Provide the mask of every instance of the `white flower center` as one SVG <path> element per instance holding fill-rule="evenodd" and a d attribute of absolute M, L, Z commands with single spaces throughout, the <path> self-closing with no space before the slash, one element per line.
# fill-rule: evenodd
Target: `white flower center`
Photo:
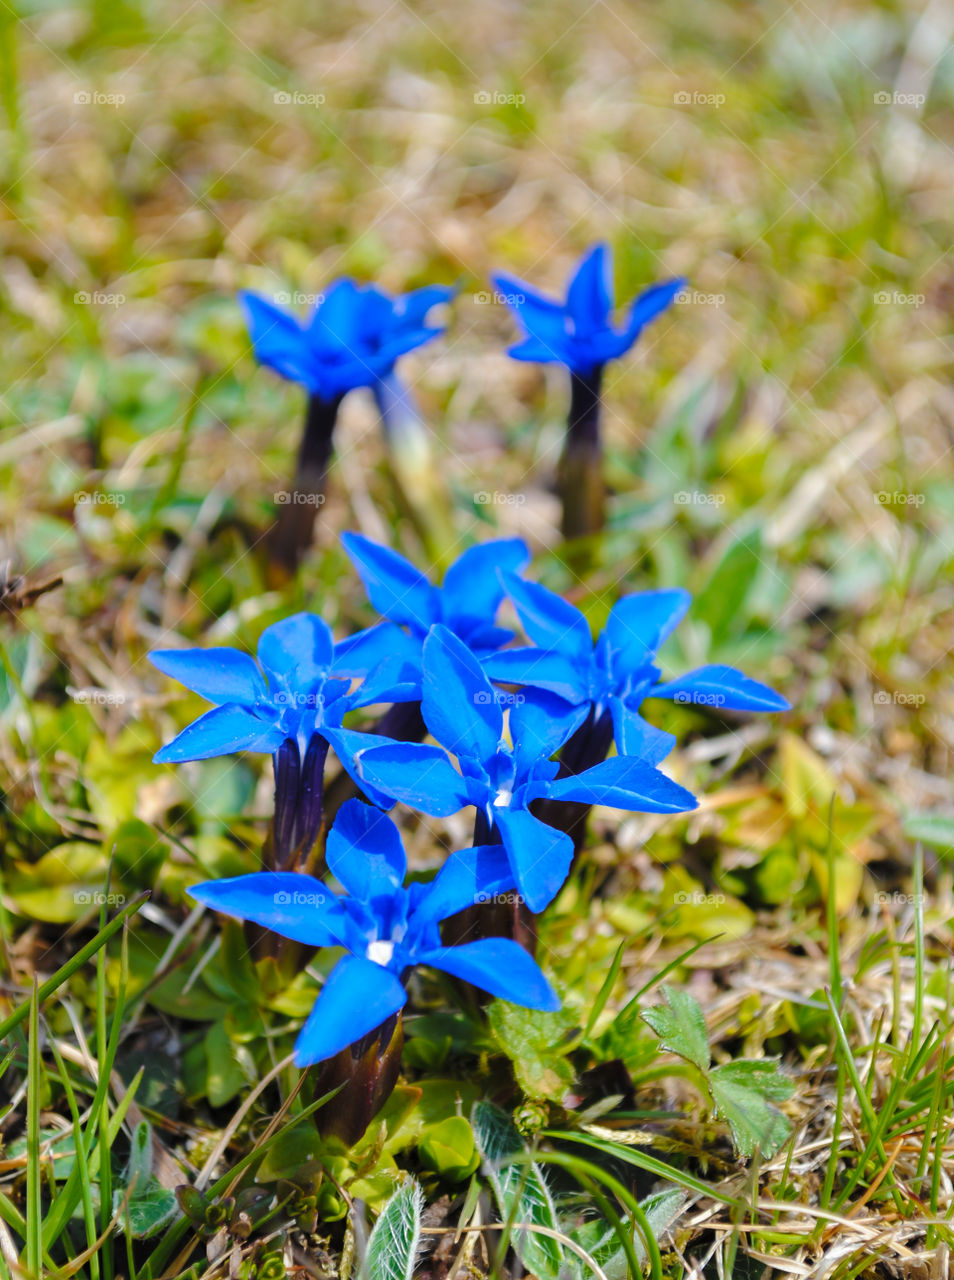
<path fill-rule="evenodd" d="M 376 940 L 369 943 L 366 954 L 368 959 L 385 968 L 392 959 L 394 951 L 394 942 L 390 940 Z"/>
<path fill-rule="evenodd" d="M 509 807 L 513 794 L 512 790 L 506 788 L 502 788 L 498 791 L 493 803 L 494 807 Z"/>

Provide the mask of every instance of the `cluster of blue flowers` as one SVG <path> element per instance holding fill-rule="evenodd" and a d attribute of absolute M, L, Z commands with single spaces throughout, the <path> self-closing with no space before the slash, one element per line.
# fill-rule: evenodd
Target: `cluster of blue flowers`
<path fill-rule="evenodd" d="M 417 964 L 441 969 L 492 994 L 531 1008 L 555 1008 L 558 1000 L 533 958 L 511 939 L 488 937 L 454 946 L 441 945 L 440 921 L 515 889 L 534 913 L 549 905 L 568 875 L 574 850 L 572 837 L 542 817 L 538 801 L 604 805 L 638 812 L 675 813 L 694 809 L 697 800 L 658 769 L 675 740 L 642 717 L 644 700 L 661 697 L 722 709 L 776 711 L 788 705 L 777 693 L 728 666 L 707 666 L 666 682 L 654 661 L 657 650 L 685 613 L 690 599 L 681 591 L 653 591 L 626 596 L 617 603 L 595 643 L 584 615 L 557 595 L 519 576 L 530 556 L 522 540 L 497 540 L 469 549 L 449 568 L 439 589 L 402 556 L 357 534 L 345 534 L 344 545 L 384 621 L 337 644 L 319 616 L 303 612 L 265 629 L 256 658 L 231 648 L 164 650 L 151 655 L 154 665 L 215 705 L 158 752 L 157 761 L 185 761 L 245 750 L 273 755 L 276 803 L 266 871 L 198 885 L 190 892 L 203 903 L 310 946 L 345 949 L 297 1041 L 299 1064 L 318 1062 L 360 1039 L 404 1006 L 406 978 Z M 396 802 L 440 818 L 473 806 L 476 812 L 474 847 L 454 853 L 431 883 L 405 886 L 406 862 L 398 831 L 385 813 Z M 367 799 L 343 805 L 326 839 L 326 866 L 344 893 L 301 871 L 321 834 L 325 760 L 330 748 Z M 407 741 L 344 727 L 346 713 L 376 704 L 417 704 L 431 742 Z M 511 599 L 530 645 L 513 646 L 514 634 L 496 623 L 504 596 Z M 618 754 L 605 759 L 614 735 Z"/>

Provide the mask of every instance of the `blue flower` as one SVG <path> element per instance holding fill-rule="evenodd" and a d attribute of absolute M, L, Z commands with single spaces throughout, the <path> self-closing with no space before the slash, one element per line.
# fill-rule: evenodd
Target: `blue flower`
<path fill-rule="evenodd" d="M 372 605 L 391 622 L 407 629 L 399 651 L 401 662 L 419 669 L 423 643 L 431 627 L 439 623 L 455 633 L 477 655 L 494 652 L 513 638 L 513 633 L 494 624 L 504 593 L 499 571 L 517 572 L 527 564 L 531 555 L 522 539 L 491 540 L 466 550 L 446 571 L 441 588 L 434 587 L 416 567 L 398 553 L 357 533 L 345 532 L 341 540 L 363 582 Z M 367 666 L 368 630 L 340 643 L 338 650 L 339 669 L 361 676 Z"/>
<path fill-rule="evenodd" d="M 297 1040 L 294 1059 L 300 1068 L 325 1059 L 361 1039 L 402 1008 L 407 998 L 404 984 L 409 971 L 419 964 L 442 970 L 505 1000 L 532 1008 L 556 1010 L 561 1003 L 533 958 L 511 939 L 489 938 L 451 947 L 441 945 L 439 922 L 489 896 L 513 889 L 513 879 L 505 853 L 498 847 L 476 847 L 452 854 L 432 882 L 404 887 L 406 860 L 398 830 L 385 814 L 356 800 L 344 804 L 328 837 L 326 856 L 330 871 L 347 892 L 339 896 L 315 877 L 289 872 L 261 872 L 200 884 L 188 890 L 194 898 L 220 911 L 313 947 L 342 947 L 346 953 L 331 972 Z"/>
<path fill-rule="evenodd" d="M 404 634 L 388 623 L 366 632 L 360 652 L 369 675 L 354 689 L 351 676 L 342 677 L 335 666 L 335 645 L 329 628 L 317 614 L 300 613 L 264 629 L 257 647 L 258 662 L 240 649 L 221 647 L 155 651 L 148 656 L 157 668 L 215 705 L 158 751 L 155 762 L 180 762 L 245 751 L 273 754 L 276 782 L 275 845 L 280 861 L 299 846 L 310 848 L 320 828 L 322 783 L 329 727 L 340 727 L 344 714 L 355 708 L 400 699 L 402 690 L 413 686 L 414 672 L 409 676 L 397 650 Z"/>
<path fill-rule="evenodd" d="M 430 285 L 395 298 L 374 286 L 363 286 L 346 277 L 333 283 L 305 323 L 256 293 L 246 291 L 240 294 L 257 360 L 289 380 L 304 385 L 311 394 L 331 403 L 357 387 L 371 387 L 390 374 L 398 358 L 444 332 L 440 327 L 426 325 L 427 312 L 453 297 L 453 288 Z"/>
<path fill-rule="evenodd" d="M 541 363 L 562 363 L 578 376 L 587 378 L 609 361 L 625 354 L 634 344 L 645 325 L 670 306 L 685 280 L 674 279 L 651 286 L 635 299 L 621 328 L 614 328 L 611 321 L 613 300 L 609 277 L 609 252 L 605 244 L 597 244 L 584 255 L 569 284 L 565 302 L 555 301 L 540 294 L 523 281 L 501 274 L 494 275 L 493 281 L 498 291 L 506 296 L 507 304 L 527 336 L 508 351 L 514 359 Z"/>
<path fill-rule="evenodd" d="M 484 658 L 484 671 L 495 681 L 549 691 L 590 715 L 592 724 L 611 716 L 617 751 L 657 763 L 671 751 L 676 738 L 648 724 L 639 713 L 643 700 L 652 697 L 727 710 L 778 712 L 789 709 L 789 703 L 774 690 L 727 665 L 715 664 L 701 667 L 665 683 L 654 661 L 658 649 L 684 616 L 692 598 L 683 590 L 648 591 L 624 596 L 611 610 L 604 630 L 594 644 L 586 617 L 575 607 L 541 585 L 525 581 L 513 574 L 504 576 L 505 585 L 526 632 L 537 647 L 512 648 Z"/>
<path fill-rule="evenodd" d="M 550 759 L 586 718 L 587 706 L 574 708 L 551 694 L 526 694 L 515 699 L 509 717 L 510 745 L 505 739 L 501 699 L 494 691 L 478 661 L 461 640 L 445 627 L 435 624 L 423 646 L 422 716 L 430 732 L 447 750 L 427 744 L 403 743 L 345 730 L 330 731 L 339 758 L 351 753 L 356 777 L 362 785 L 434 816 L 445 817 L 469 805 L 477 806 L 479 839 L 500 840 L 507 852 L 516 885 L 532 911 L 539 912 L 550 902 L 566 878 L 573 855 L 573 839 L 535 817 L 529 808 L 535 799 L 565 800 L 647 812 L 674 813 L 697 807 L 693 796 L 643 760 L 618 756 L 574 776 L 557 779 L 559 765 Z M 446 752 L 457 758 L 456 770 Z"/>

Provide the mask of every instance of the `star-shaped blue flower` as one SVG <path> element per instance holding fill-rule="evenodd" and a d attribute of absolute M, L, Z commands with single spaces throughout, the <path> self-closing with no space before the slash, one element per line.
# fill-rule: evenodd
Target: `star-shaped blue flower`
<path fill-rule="evenodd" d="M 492 280 L 527 336 L 508 351 L 514 359 L 539 363 L 562 363 L 580 377 L 587 378 L 609 361 L 620 357 L 629 351 L 646 325 L 671 305 L 676 295 L 686 282 L 680 278 L 652 285 L 635 299 L 621 328 L 615 328 L 612 323 L 613 297 L 610 282 L 610 255 L 606 244 L 597 244 L 584 255 L 569 284 L 565 302 L 546 297 L 521 280 L 497 273 Z"/>
<path fill-rule="evenodd" d="M 441 588 L 433 586 L 424 574 L 400 554 L 359 534 L 346 531 L 341 542 L 364 583 L 371 604 L 392 623 L 406 629 L 399 649 L 391 649 L 409 669 L 420 666 L 423 643 L 432 626 L 440 623 L 456 634 L 478 656 L 495 651 L 512 639 L 514 633 L 495 624 L 496 615 L 504 595 L 500 572 L 518 573 L 530 560 L 529 550 L 522 539 L 494 539 L 467 549 L 446 571 Z M 340 643 L 337 653 L 339 669 L 359 676 L 367 669 L 367 639 L 377 628 L 371 628 Z M 408 700 L 419 695 L 419 673 L 416 696 L 411 689 L 405 691 Z M 390 631 L 388 644 L 393 646 L 394 638 Z"/>
<path fill-rule="evenodd" d="M 391 373 L 398 358 L 442 333 L 442 328 L 426 324 L 427 314 L 437 305 L 449 301 L 455 291 L 447 286 L 427 286 L 395 298 L 372 285 L 361 285 L 346 277 L 334 282 L 305 323 L 258 294 L 247 291 L 240 294 L 257 360 L 289 380 L 304 385 L 312 395 L 331 403 L 357 387 L 371 387 Z"/>
<path fill-rule="evenodd" d="M 315 877 L 289 872 L 261 872 L 200 884 L 188 890 L 194 898 L 220 911 L 308 945 L 342 947 L 346 953 L 331 972 L 296 1042 L 295 1061 L 301 1068 L 332 1056 L 373 1030 L 403 1007 L 407 998 L 404 983 L 410 970 L 419 964 L 441 970 L 515 1004 L 555 1011 L 561 1003 L 534 959 L 513 940 L 488 938 L 450 947 L 441 945 L 439 922 L 488 897 L 511 890 L 515 884 L 506 855 L 499 846 L 474 847 L 452 854 L 432 882 L 404 887 L 406 859 L 398 830 L 383 812 L 357 801 L 349 801 L 340 811 L 327 841 L 327 867 L 347 892 L 339 896 Z"/>
<path fill-rule="evenodd" d="M 158 650 L 148 656 L 156 667 L 215 705 L 157 752 L 155 762 L 181 762 L 246 751 L 273 754 L 276 783 L 275 837 L 280 861 L 300 845 L 312 845 L 320 826 L 322 781 L 330 727 L 340 727 L 344 714 L 356 708 L 400 699 L 418 677 L 404 668 L 398 649 L 405 637 L 399 628 L 386 623 L 365 633 L 358 652 L 368 676 L 356 687 L 336 670 L 334 641 L 327 625 L 316 614 L 300 613 L 265 628 L 257 646 L 258 662 L 245 652 L 229 647 Z"/>
<path fill-rule="evenodd" d="M 532 911 L 543 911 L 564 882 L 573 856 L 573 839 L 534 817 L 529 808 L 536 799 L 565 800 L 646 812 L 673 813 L 697 807 L 693 796 L 643 760 L 617 756 L 573 776 L 557 779 L 559 765 L 550 759 L 586 718 L 587 706 L 574 708 L 552 695 L 537 693 L 517 696 L 509 715 L 510 744 L 505 739 L 501 699 L 494 691 L 478 661 L 461 640 L 444 626 L 434 625 L 423 646 L 422 712 L 428 730 L 443 747 L 393 741 L 345 730 L 330 732 L 339 758 L 351 753 L 355 774 L 361 785 L 433 816 L 444 817 L 472 804 L 478 809 L 479 828 L 505 847 L 516 885 Z M 456 769 L 447 752 L 457 759 Z"/>
<path fill-rule="evenodd" d="M 617 751 L 657 763 L 670 752 L 676 738 L 647 723 L 639 713 L 643 700 L 652 697 L 726 710 L 775 712 L 789 709 L 789 703 L 772 689 L 729 666 L 718 664 L 703 666 L 672 681 L 661 681 L 661 670 L 653 663 L 658 649 L 686 613 L 692 598 L 683 590 L 648 591 L 624 596 L 611 610 L 605 628 L 594 644 L 586 617 L 571 604 L 539 584 L 526 581 L 514 575 L 503 575 L 505 586 L 529 638 L 539 647 L 515 647 L 484 658 L 484 671 L 495 681 L 549 691 L 591 715 L 594 723 L 611 715 Z"/>

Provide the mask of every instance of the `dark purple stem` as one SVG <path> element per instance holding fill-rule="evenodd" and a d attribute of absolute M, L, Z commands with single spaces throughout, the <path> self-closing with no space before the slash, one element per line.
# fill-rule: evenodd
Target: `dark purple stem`
<path fill-rule="evenodd" d="M 271 560 L 288 573 L 295 573 L 304 553 L 311 544 L 316 513 L 324 498 L 326 475 L 331 456 L 334 427 L 342 396 L 326 399 L 312 394 L 308 401 L 303 432 L 291 492 L 286 492 L 270 537 Z"/>
<path fill-rule="evenodd" d="M 604 487 L 602 469 L 602 449 L 600 429 L 601 386 L 603 366 L 598 366 L 585 376 L 571 371 L 571 395 L 564 449 L 559 468 L 559 484 L 563 505 L 562 533 L 567 540 L 588 536 L 600 532 L 604 523 Z"/>

